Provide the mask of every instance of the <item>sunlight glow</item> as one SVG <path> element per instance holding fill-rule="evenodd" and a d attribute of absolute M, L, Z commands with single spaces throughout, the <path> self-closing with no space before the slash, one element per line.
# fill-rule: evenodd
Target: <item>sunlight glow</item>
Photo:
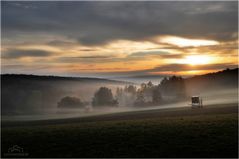
<path fill-rule="evenodd" d="M 104 46 L 102 46 L 104 50 L 101 50 L 104 52 L 108 50 L 109 51 L 110 49 L 110 51 L 114 50 L 114 52 L 117 51 L 117 53 L 127 54 L 131 54 L 132 52 L 136 52 L 141 51 L 155 49 L 161 46 L 161 45 L 146 41 L 138 41 L 122 40 L 119 40 L 111 42 Z"/>
<path fill-rule="evenodd" d="M 220 71 L 220 69 L 217 69 L 213 70 L 197 70 L 181 71 L 168 71 L 154 72 L 150 72 L 150 74 L 155 75 L 170 75 L 168 76 L 172 75 L 183 76 L 181 75 L 185 76 L 200 75 L 212 72 Z"/>
<path fill-rule="evenodd" d="M 199 46 L 203 46 L 218 45 L 219 43 L 219 42 L 212 40 L 196 39 L 190 39 L 178 37 L 172 36 L 167 36 L 160 38 L 160 42 L 165 43 L 171 44 L 174 45 L 181 47 L 187 47 L 191 46 L 195 47 Z"/>
<path fill-rule="evenodd" d="M 191 55 L 187 56 L 179 62 L 183 64 L 196 65 L 203 65 L 211 63 L 213 59 L 211 59 L 213 58 L 207 55 Z"/>

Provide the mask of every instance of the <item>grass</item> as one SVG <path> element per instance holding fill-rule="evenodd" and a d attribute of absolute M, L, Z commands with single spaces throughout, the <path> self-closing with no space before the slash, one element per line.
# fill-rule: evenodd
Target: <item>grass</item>
<path fill-rule="evenodd" d="M 2 158 L 9 148 L 14 145 L 18 145 L 23 148 L 29 154 L 28 157 L 101 157 L 238 157 L 238 117 L 236 112 L 231 114 L 217 115 L 207 115 L 180 117 L 173 117 L 138 120 L 105 121 L 69 124 L 65 124 L 44 126 L 20 127 L 2 128 Z"/>

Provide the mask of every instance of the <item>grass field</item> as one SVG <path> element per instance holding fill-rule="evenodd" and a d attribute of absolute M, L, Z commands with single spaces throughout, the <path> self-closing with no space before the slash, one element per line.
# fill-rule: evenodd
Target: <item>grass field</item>
<path fill-rule="evenodd" d="M 197 115 L 189 116 L 179 116 L 155 118 L 137 119 L 130 119 L 110 121 L 94 121 L 78 123 L 69 123 L 63 124 L 14 127 L 6 127 L 2 128 L 2 158 L 11 146 L 17 145 L 25 149 L 23 151 L 28 153 L 28 157 L 238 157 L 238 116 L 236 111 L 235 113 Z"/>

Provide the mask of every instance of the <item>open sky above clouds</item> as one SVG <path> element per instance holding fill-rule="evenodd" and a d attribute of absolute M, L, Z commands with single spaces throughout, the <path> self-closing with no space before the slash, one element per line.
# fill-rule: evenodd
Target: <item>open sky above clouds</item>
<path fill-rule="evenodd" d="M 1 35 L 2 45 L 1 49 L 2 73 L 50 74 L 57 75 L 111 77 L 116 76 L 159 75 L 189 75 L 200 74 L 224 69 L 228 67 L 233 68 L 237 67 L 238 61 L 237 55 L 238 47 L 238 1 L 212 2 L 199 1 L 169 2 L 157 1 L 151 2 L 87 2 L 81 1 L 67 2 L 24 2 L 1 2 L 2 16 L 2 30 Z"/>

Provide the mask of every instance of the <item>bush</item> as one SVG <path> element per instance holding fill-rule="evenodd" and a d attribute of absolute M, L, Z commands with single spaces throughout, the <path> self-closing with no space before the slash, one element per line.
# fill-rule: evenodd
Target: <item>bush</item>
<path fill-rule="evenodd" d="M 65 96 L 67 97 L 62 98 L 60 102 L 58 102 L 58 107 L 61 108 L 82 108 L 84 107 L 84 103 L 78 98 L 77 97 L 73 97 Z"/>

